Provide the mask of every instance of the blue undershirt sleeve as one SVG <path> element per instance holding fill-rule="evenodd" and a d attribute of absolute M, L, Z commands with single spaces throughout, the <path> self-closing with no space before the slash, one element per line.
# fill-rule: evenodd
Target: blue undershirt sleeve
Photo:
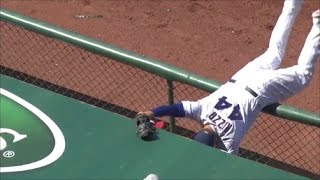
<path fill-rule="evenodd" d="M 170 105 L 166 105 L 160 106 L 152 110 L 153 114 L 154 112 L 154 117 L 170 116 L 179 117 L 185 117 L 185 112 L 183 106 L 181 102 Z"/>

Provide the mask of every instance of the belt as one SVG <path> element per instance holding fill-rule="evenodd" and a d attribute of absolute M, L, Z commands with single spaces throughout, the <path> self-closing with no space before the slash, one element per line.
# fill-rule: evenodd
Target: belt
<path fill-rule="evenodd" d="M 245 90 L 251 94 L 252 96 L 257 97 L 258 95 L 255 91 L 250 88 L 251 87 L 246 86 Z M 236 80 L 232 79 L 230 79 L 229 82 L 234 83 L 236 83 Z"/>

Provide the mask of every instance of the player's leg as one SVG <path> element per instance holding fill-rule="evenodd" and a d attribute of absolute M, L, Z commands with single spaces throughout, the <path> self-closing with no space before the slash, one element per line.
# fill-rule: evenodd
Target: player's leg
<path fill-rule="evenodd" d="M 261 55 L 250 62 L 233 76 L 233 79 L 241 78 L 242 75 L 248 74 L 248 71 L 253 71 L 259 69 L 276 69 L 278 68 L 285 53 L 286 48 L 288 40 L 292 27 L 297 16 L 302 6 L 303 0 L 285 0 L 283 8 L 281 13 L 273 30 L 270 38 L 269 45 L 268 49 Z"/>
<path fill-rule="evenodd" d="M 303 1 L 301 0 L 285 0 L 284 3 L 284 7 L 283 5 L 282 11 L 272 32 L 269 43 L 269 46 L 266 52 L 252 62 L 252 64 L 258 68 L 267 69 L 277 69 L 279 66 L 284 56 L 286 49 L 289 37 L 292 27 L 299 12 L 301 8 Z"/>
<path fill-rule="evenodd" d="M 320 9 L 316 10 L 318 11 L 314 11 L 312 15 L 313 19 L 313 25 L 308 35 L 302 50 L 298 59 L 298 66 L 304 70 L 309 74 L 313 74 L 315 66 L 315 64 L 320 55 Z"/>
<path fill-rule="evenodd" d="M 287 86 L 288 92 L 282 96 L 281 100 L 285 99 L 296 93 L 304 88 L 308 84 L 311 79 L 315 69 L 316 64 L 320 57 L 320 10 L 313 13 L 313 25 L 307 37 L 304 45 L 298 60 L 298 64 L 288 68 L 280 69 L 276 70 L 277 77 L 275 79 L 281 80 L 281 86 Z"/>
<path fill-rule="evenodd" d="M 296 73 L 300 76 L 304 83 L 305 85 L 309 82 L 311 78 L 314 73 L 315 65 L 317 61 L 320 57 L 320 9 L 319 9 L 313 13 L 313 25 L 306 39 L 305 43 L 298 59 L 298 63 L 297 65 L 298 69 Z"/>

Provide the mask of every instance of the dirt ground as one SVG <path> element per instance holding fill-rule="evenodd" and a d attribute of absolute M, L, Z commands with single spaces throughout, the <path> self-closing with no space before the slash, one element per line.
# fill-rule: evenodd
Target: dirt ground
<path fill-rule="evenodd" d="M 158 60 L 219 82 L 225 82 L 239 69 L 254 58 L 258 56 L 266 50 L 272 29 L 282 8 L 283 0 L 239 0 L 163 0 L 159 1 L 145 0 L 0 0 L 1 7 L 35 18 L 102 41 Z M 320 7 L 320 0 L 305 0 L 304 6 L 293 28 L 289 42 L 286 55 L 282 63 L 282 67 L 290 66 L 295 64 L 311 26 L 311 14 L 316 7 Z M 318 63 L 314 77 L 309 86 L 297 95 L 289 99 L 283 103 L 320 114 L 320 63 Z M 316 140 L 320 133 L 315 133 Z"/>

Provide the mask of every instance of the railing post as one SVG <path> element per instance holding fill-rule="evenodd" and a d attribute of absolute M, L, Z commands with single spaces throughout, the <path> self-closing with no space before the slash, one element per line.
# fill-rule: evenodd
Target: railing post
<path fill-rule="evenodd" d="M 173 81 L 169 80 L 167 80 L 167 90 L 168 100 L 168 104 L 172 105 L 173 103 L 174 105 L 174 100 L 173 85 Z M 171 116 L 169 117 L 170 125 L 170 132 L 174 132 L 175 126 L 175 118 Z"/>

